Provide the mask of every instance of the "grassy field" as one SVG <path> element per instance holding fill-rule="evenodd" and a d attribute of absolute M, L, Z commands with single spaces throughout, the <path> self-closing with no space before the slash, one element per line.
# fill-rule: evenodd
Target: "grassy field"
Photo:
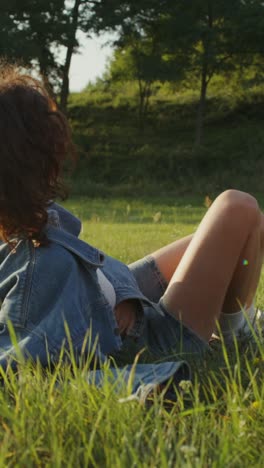
<path fill-rule="evenodd" d="M 220 467 L 262 467 L 264 463 L 263 449 L 264 439 L 264 385 L 263 381 L 264 361 L 264 345 L 258 342 L 255 346 L 229 352 L 222 346 L 215 349 L 213 357 L 193 368 L 195 378 L 190 386 L 183 385 L 177 401 L 169 410 L 164 404 L 162 394 L 154 397 L 153 404 L 148 408 L 134 401 L 121 403 L 117 399 L 128 395 L 129 391 L 125 386 L 118 394 L 114 390 L 114 385 L 107 383 L 99 390 L 86 382 L 86 368 L 68 367 L 61 365 L 52 373 L 29 365 L 21 368 L 18 378 L 10 373 L 0 391 L 0 431 L 1 437 L 0 466 L 97 467 Z M 206 210 L 203 197 L 193 197 L 178 200 L 166 199 L 159 201 L 152 199 L 91 199 L 78 197 L 71 199 L 64 204 L 83 220 L 83 239 L 125 262 L 130 262 L 177 238 L 189 234 L 195 229 Z M 257 304 L 264 307 L 264 291 L 262 278 L 258 292 Z"/>

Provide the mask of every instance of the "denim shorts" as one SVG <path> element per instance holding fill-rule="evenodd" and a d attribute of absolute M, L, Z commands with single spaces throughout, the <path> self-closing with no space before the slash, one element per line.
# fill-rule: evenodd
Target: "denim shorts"
<path fill-rule="evenodd" d="M 151 354 L 158 358 L 167 358 L 179 357 L 185 359 L 202 356 L 204 352 L 210 350 L 209 344 L 169 313 L 163 303 L 162 297 L 168 285 L 153 257 L 148 256 L 129 265 L 129 267 L 136 279 L 140 289 L 147 298 L 153 302 L 153 306 L 143 304 L 144 315 L 136 321 L 135 325 L 123 341 L 132 340 L 137 341 L 137 349 L 144 348 L 150 351 Z"/>

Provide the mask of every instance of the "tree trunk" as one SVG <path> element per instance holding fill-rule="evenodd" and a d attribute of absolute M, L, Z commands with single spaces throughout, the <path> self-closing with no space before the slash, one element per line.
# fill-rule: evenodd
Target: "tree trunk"
<path fill-rule="evenodd" d="M 56 95 L 54 91 L 54 89 L 49 79 L 49 72 L 47 64 L 47 60 L 48 52 L 46 48 L 44 47 L 41 52 L 39 57 L 38 57 L 40 76 L 41 74 L 42 79 L 46 89 L 47 89 L 54 100 L 56 100 Z"/>
<path fill-rule="evenodd" d="M 199 147 L 201 143 L 203 130 L 204 116 L 206 101 L 207 83 L 208 85 L 207 78 L 207 63 L 204 63 L 202 73 L 201 87 L 200 96 L 197 112 L 196 125 L 195 138 L 195 142 L 194 144 L 195 148 Z"/>
<path fill-rule="evenodd" d="M 146 82 L 146 87 L 145 100 L 143 112 L 144 115 L 148 115 L 147 114 L 149 108 L 149 104 L 151 92 L 151 87 L 152 83 L 153 82 L 150 81 Z"/>
<path fill-rule="evenodd" d="M 139 104 L 138 113 L 139 127 L 141 127 L 142 115 L 144 100 L 144 86 L 140 78 L 138 78 L 139 96 Z"/>
<path fill-rule="evenodd" d="M 71 62 L 72 57 L 74 50 L 75 42 L 76 38 L 76 34 L 78 27 L 79 7 L 81 3 L 81 0 L 75 0 L 75 2 L 71 14 L 72 21 L 71 24 L 71 30 L 69 36 L 67 51 L 65 61 L 63 68 L 62 83 L 60 95 L 60 106 L 63 112 L 67 113 L 67 107 L 69 92 L 69 73 Z"/>
<path fill-rule="evenodd" d="M 144 131 L 145 123 L 145 118 L 148 110 L 151 87 L 152 82 L 148 81 L 140 80 L 142 79 L 138 78 L 139 96 L 138 122 L 140 131 Z"/>
<path fill-rule="evenodd" d="M 210 35 L 205 39 L 203 44 L 204 50 L 202 67 L 201 86 L 200 97 L 197 112 L 196 124 L 195 137 L 194 147 L 197 148 L 201 145 L 203 131 L 204 115 L 206 103 L 206 96 L 208 84 L 210 79 L 209 76 L 209 69 L 211 41 Z M 211 31 L 213 28 L 213 4 L 212 0 L 207 0 L 207 23 L 208 31 Z"/>

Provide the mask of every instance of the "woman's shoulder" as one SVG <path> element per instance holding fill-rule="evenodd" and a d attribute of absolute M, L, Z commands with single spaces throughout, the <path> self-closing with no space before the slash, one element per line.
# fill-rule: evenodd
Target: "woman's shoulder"
<path fill-rule="evenodd" d="M 9 270 L 13 272 L 24 270 L 32 261 L 35 265 L 34 270 L 40 263 L 44 269 L 44 264 L 50 271 L 51 267 L 53 272 L 58 269 L 63 268 L 71 262 L 80 261 L 84 262 L 89 266 L 97 267 L 102 265 L 104 260 L 104 254 L 96 248 L 78 238 L 81 227 L 81 221 L 71 213 L 56 203 L 51 203 L 48 208 L 48 220 L 43 230 L 48 240 L 47 245 L 39 246 L 30 240 L 26 239 L 20 239 L 15 242 L 14 248 L 10 248 L 10 245 L 4 242 L 0 243 L 0 268 L 5 276 Z"/>
<path fill-rule="evenodd" d="M 81 229 L 81 220 L 63 207 L 57 203 L 51 202 L 47 210 L 48 216 L 48 224 L 50 224 L 60 228 L 64 230 L 77 237 L 79 236 Z"/>

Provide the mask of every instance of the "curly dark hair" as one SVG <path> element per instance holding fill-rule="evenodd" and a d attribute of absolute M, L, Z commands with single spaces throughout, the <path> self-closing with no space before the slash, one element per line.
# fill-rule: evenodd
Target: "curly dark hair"
<path fill-rule="evenodd" d="M 67 190 L 60 178 L 63 162 L 69 154 L 74 155 L 74 148 L 71 138 L 69 126 L 65 117 L 58 109 L 56 104 L 40 81 L 26 74 L 21 73 L 15 66 L 6 66 L 0 69 L 0 206 L 0 236 L 4 241 L 9 243 L 13 240 L 22 238 L 31 239 L 40 245 L 47 243 L 47 239 L 43 232 L 43 228 L 47 221 L 47 208 L 51 200 L 57 197 L 66 198 Z"/>

